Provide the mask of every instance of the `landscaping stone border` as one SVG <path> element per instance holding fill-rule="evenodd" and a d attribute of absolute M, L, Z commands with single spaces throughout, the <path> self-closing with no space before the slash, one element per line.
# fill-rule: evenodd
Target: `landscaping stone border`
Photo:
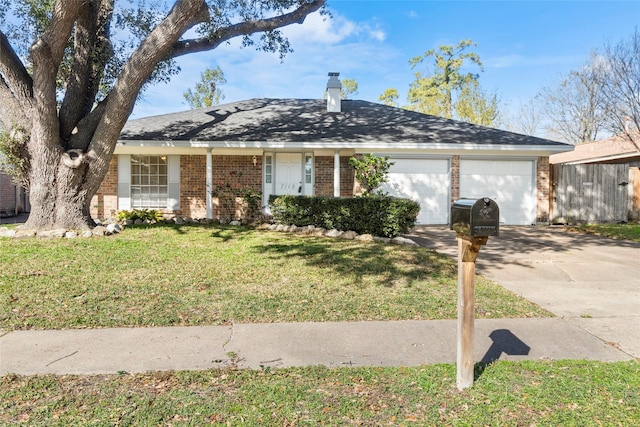
<path fill-rule="evenodd" d="M 328 230 L 324 228 L 311 225 L 302 227 L 298 227 L 294 225 L 289 226 L 280 224 L 269 224 L 265 223 L 258 226 L 257 229 L 294 233 L 324 237 L 340 238 L 349 240 L 370 241 L 402 245 L 418 246 L 416 242 L 410 239 L 399 236 L 392 238 L 380 237 L 369 234 L 364 234 L 360 235 L 354 231 L 342 231 L 335 229 Z"/>
<path fill-rule="evenodd" d="M 34 237 L 41 238 L 83 238 L 108 236 L 120 233 L 129 225 L 155 224 L 155 221 L 147 220 L 126 220 L 121 223 L 112 218 L 104 221 L 97 221 L 97 225 L 94 229 L 78 230 L 55 229 L 37 232 L 33 230 L 22 230 L 20 226 L 13 229 L 5 227 L 0 227 L 0 237 L 13 238 L 30 238 Z M 371 241 L 401 245 L 418 246 L 413 240 L 399 236 L 392 238 L 373 236 L 369 234 L 359 234 L 352 230 L 343 231 L 335 229 L 327 229 L 311 225 L 300 227 L 293 225 L 288 226 L 282 224 L 262 223 L 254 228 L 261 230 L 295 233 L 306 235 L 364 241 Z M 159 222 L 161 223 L 182 225 L 187 224 L 225 224 L 225 222 L 209 219 L 175 217 Z M 242 221 L 231 221 L 227 223 L 232 226 L 242 226 Z"/>

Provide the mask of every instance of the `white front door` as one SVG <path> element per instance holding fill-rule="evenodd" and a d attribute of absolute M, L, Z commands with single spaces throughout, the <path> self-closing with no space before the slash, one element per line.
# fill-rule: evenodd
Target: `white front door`
<path fill-rule="evenodd" d="M 303 157 L 302 153 L 276 153 L 275 178 L 275 195 L 303 195 L 302 185 L 303 187 Z"/>

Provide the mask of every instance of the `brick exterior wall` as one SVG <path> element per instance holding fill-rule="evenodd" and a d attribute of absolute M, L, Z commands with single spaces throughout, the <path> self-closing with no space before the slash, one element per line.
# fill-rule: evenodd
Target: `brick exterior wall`
<path fill-rule="evenodd" d="M 11 177 L 7 174 L 0 171 L 0 213 L 15 213 L 16 203 L 16 188 L 12 181 Z"/>
<path fill-rule="evenodd" d="M 549 157 L 539 157 L 537 163 L 536 177 L 537 187 L 537 203 L 536 222 L 543 223 L 548 223 L 550 219 L 549 217 L 551 200 L 550 197 L 551 191 L 550 170 Z"/>
<path fill-rule="evenodd" d="M 91 200 L 90 209 L 91 216 L 96 219 L 103 219 L 115 216 L 118 210 L 117 189 L 118 170 L 117 165 L 117 156 L 112 156 L 107 173 L 98 191 Z"/>
<path fill-rule="evenodd" d="M 314 173 L 315 179 L 314 194 L 320 196 L 333 196 L 333 165 L 334 161 L 333 157 L 325 156 L 316 156 L 315 159 Z"/>
<path fill-rule="evenodd" d="M 453 155 L 451 159 L 451 204 L 456 200 L 460 198 L 460 155 Z"/>
<path fill-rule="evenodd" d="M 250 216 L 247 206 L 242 197 L 233 197 L 234 194 L 241 194 L 250 189 L 257 194 L 262 194 L 262 156 L 256 156 L 256 166 L 253 166 L 253 156 L 233 155 L 213 155 L 213 194 L 218 196 L 212 198 L 213 210 L 213 218 L 230 220 L 237 219 L 243 219 Z"/>
<path fill-rule="evenodd" d="M 239 219 L 244 217 L 246 213 L 246 207 L 241 198 L 235 199 L 230 191 L 230 187 L 236 193 L 249 188 L 257 193 L 261 193 L 262 173 L 262 161 L 261 156 L 256 156 L 257 164 L 253 167 L 253 156 L 234 155 L 228 156 L 212 155 L 212 175 L 213 179 L 212 216 L 217 219 Z M 206 218 L 206 155 L 201 155 L 195 156 L 181 156 L 180 165 L 181 174 L 180 179 L 180 212 L 175 213 L 186 217 L 199 218 Z"/>
<path fill-rule="evenodd" d="M 315 181 L 314 194 L 320 196 L 327 196 L 332 197 L 334 193 L 333 189 L 334 167 L 334 156 L 315 156 Z M 355 170 L 349 163 L 349 156 L 340 157 L 340 197 L 350 197 L 354 195 L 355 181 Z"/>
<path fill-rule="evenodd" d="M 180 157 L 180 210 L 171 214 L 197 218 L 206 218 L 206 155 L 186 155 Z M 245 189 L 250 187 L 257 193 L 261 193 L 262 175 L 262 157 L 257 155 L 257 165 L 253 167 L 252 156 L 233 155 L 235 156 L 213 155 L 213 190 L 220 192 L 227 184 Z M 113 156 L 106 176 L 98 192 L 91 201 L 91 215 L 95 218 L 103 219 L 114 215 L 118 212 L 117 199 L 117 157 Z M 539 157 L 537 163 L 537 206 L 536 221 L 544 223 L 549 221 L 550 202 L 550 169 L 548 157 Z M 333 197 L 333 176 L 334 156 L 315 156 L 315 195 Z M 231 207 L 229 196 L 225 198 L 213 197 L 213 218 L 236 219 L 244 216 L 246 208 L 239 198 Z M 349 165 L 349 156 L 340 157 L 340 192 L 342 197 L 352 197 L 357 190 L 354 168 Z M 452 202 L 460 197 L 460 156 L 454 155 L 451 159 L 451 196 Z M 4 209 L 5 200 L 13 201 L 11 206 L 15 206 L 15 194 L 14 185 L 5 185 L 6 175 L 0 173 L 0 211 Z"/>
<path fill-rule="evenodd" d="M 180 210 L 174 213 L 182 216 L 196 218 L 206 218 L 206 155 L 184 155 L 180 157 Z"/>

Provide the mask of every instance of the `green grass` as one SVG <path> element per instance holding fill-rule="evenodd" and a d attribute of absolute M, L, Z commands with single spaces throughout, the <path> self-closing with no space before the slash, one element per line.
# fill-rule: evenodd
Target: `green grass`
<path fill-rule="evenodd" d="M 332 368 L 314 367 L 259 371 L 225 369 L 197 372 L 192 371 L 129 375 L 97 376 L 41 376 L 25 377 L 12 375 L 0 378 L 0 423 L 50 426 L 127 425 L 302 426 L 307 425 L 432 426 L 640 426 L 640 365 L 639 361 L 612 363 L 587 361 L 537 362 L 530 361 L 517 363 L 501 361 L 487 366 L 468 390 L 458 391 L 455 385 L 455 365 L 441 365 L 405 368 Z"/>
<path fill-rule="evenodd" d="M 628 223 L 624 224 L 589 224 L 570 227 L 571 230 L 602 236 L 620 239 L 631 240 L 631 241 L 640 242 L 640 223 Z"/>
<path fill-rule="evenodd" d="M 191 225 L 131 227 L 119 235 L 103 238 L 75 239 L 1 239 L 0 255 L 0 328 L 6 330 L 133 326 L 224 324 L 228 322 L 279 322 L 432 319 L 456 318 L 457 266 L 456 261 L 424 248 L 313 237 L 232 227 Z M 549 316 L 546 311 L 479 276 L 476 292 L 478 318 L 531 317 Z"/>

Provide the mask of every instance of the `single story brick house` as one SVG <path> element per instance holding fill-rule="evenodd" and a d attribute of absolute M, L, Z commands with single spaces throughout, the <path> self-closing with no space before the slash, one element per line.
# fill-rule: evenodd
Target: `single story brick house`
<path fill-rule="evenodd" d="M 199 218 L 221 218 L 224 214 L 217 190 L 226 185 L 251 189 L 261 195 L 263 209 L 268 210 L 269 195 L 289 194 L 336 196 L 352 196 L 359 190 L 348 158 L 370 153 L 389 156 L 394 163 L 384 190 L 393 195 L 412 198 L 421 204 L 418 224 L 448 224 L 451 201 L 461 197 L 491 197 L 500 205 L 502 223 L 519 225 L 549 222 L 549 158 L 551 154 L 572 150 L 573 146 L 553 141 L 470 124 L 360 100 L 341 100 L 338 73 L 330 73 L 326 100 L 304 99 L 253 99 L 171 114 L 131 120 L 124 127 L 106 178 L 92 203 L 92 215 L 99 218 L 107 217 L 122 209 L 143 208 L 159 209 L 168 214 Z"/>

